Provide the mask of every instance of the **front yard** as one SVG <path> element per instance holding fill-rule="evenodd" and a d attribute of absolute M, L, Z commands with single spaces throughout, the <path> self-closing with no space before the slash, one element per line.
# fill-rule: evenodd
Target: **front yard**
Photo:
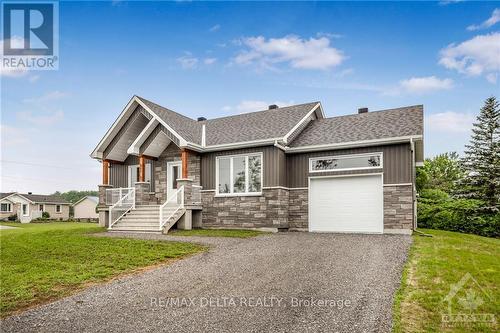
<path fill-rule="evenodd" d="M 394 308 L 394 332 L 497 332 L 498 326 L 475 322 L 490 320 L 492 314 L 498 322 L 500 310 L 500 293 L 498 289 L 500 282 L 499 262 L 500 258 L 500 240 L 472 235 L 452 232 L 433 230 L 420 230 L 434 237 L 424 237 L 415 235 L 409 259 L 404 270 L 402 285 L 396 296 Z M 449 307 L 448 298 L 451 302 Z"/>
<path fill-rule="evenodd" d="M 145 267 L 167 262 L 205 250 L 202 246 L 188 243 L 93 237 L 88 234 L 104 231 L 104 229 L 90 223 L 55 222 L 39 224 L 2 223 L 2 225 L 15 226 L 19 229 L 0 230 L 0 261 L 1 265 L 0 276 L 0 315 L 4 317 L 12 312 L 68 295 L 90 284 L 104 281 L 121 274 L 137 271 Z"/>

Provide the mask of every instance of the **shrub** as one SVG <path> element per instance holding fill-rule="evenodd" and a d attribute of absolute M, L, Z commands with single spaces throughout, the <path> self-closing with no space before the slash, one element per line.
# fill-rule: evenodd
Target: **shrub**
<path fill-rule="evenodd" d="M 449 199 L 447 194 L 438 190 L 432 190 L 422 194 L 417 206 L 418 214 L 418 226 L 425 228 L 436 229 L 475 234 L 490 237 L 500 237 L 500 214 L 487 214 L 483 213 L 484 202 L 472 199 Z"/>
<path fill-rule="evenodd" d="M 441 190 L 437 189 L 423 189 L 420 193 L 420 197 L 422 198 L 429 199 L 435 201 L 443 201 L 449 198 L 449 195 L 445 192 Z"/>
<path fill-rule="evenodd" d="M 17 214 L 12 214 L 14 215 L 10 215 L 8 218 L 8 221 L 17 221 L 18 219 Z"/>
<path fill-rule="evenodd" d="M 43 213 L 42 211 L 42 218 L 44 219 L 48 219 L 50 218 L 50 214 L 49 213 L 44 211 Z"/>

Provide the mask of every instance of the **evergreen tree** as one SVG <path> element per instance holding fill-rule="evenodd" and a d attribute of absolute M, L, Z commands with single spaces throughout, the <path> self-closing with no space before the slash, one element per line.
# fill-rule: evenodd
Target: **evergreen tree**
<path fill-rule="evenodd" d="M 477 122 L 473 124 L 472 133 L 470 143 L 466 145 L 465 156 L 463 160 L 463 165 L 466 175 L 460 194 L 469 198 L 479 199 L 483 201 L 487 204 L 488 208 L 496 210 L 499 208 L 500 194 L 500 105 L 495 97 L 490 97 L 485 102 L 477 118 Z"/>

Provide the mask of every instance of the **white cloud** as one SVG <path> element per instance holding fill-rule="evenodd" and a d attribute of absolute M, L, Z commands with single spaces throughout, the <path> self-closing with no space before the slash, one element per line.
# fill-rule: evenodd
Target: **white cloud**
<path fill-rule="evenodd" d="M 278 101 L 270 103 L 265 101 L 259 100 L 242 100 L 238 105 L 234 106 L 224 106 L 222 109 L 223 111 L 228 112 L 232 111 L 238 113 L 246 113 L 250 112 L 267 110 L 270 104 L 275 104 L 279 106 L 279 107 L 283 107 L 295 104 L 293 101 L 286 102 L 282 101 Z"/>
<path fill-rule="evenodd" d="M 3 150 L 7 147 L 18 147 L 23 144 L 28 143 L 28 138 L 24 129 L 4 125 L 0 125 L 0 133 L 2 148 Z"/>
<path fill-rule="evenodd" d="M 198 58 L 194 57 L 190 54 L 187 54 L 183 56 L 176 59 L 183 69 L 193 69 L 197 67 L 199 60 Z"/>
<path fill-rule="evenodd" d="M 26 111 L 18 112 L 17 115 L 20 120 L 26 121 L 35 125 L 46 126 L 51 125 L 60 121 L 64 118 L 64 112 L 60 110 L 56 111 L 46 111 L 40 112 L 36 114 L 30 111 Z"/>
<path fill-rule="evenodd" d="M 448 90 L 453 88 L 453 80 L 447 78 L 445 79 L 440 79 L 434 76 L 430 76 L 428 77 L 412 77 L 412 78 L 400 81 L 400 86 L 405 92 L 410 93 L 425 93 L 432 92 L 440 90 Z"/>
<path fill-rule="evenodd" d="M 215 58 L 205 58 L 203 62 L 205 63 L 203 64 L 209 65 L 213 64 L 218 60 Z"/>
<path fill-rule="evenodd" d="M 473 123 L 475 118 L 472 114 L 448 111 L 440 113 L 432 114 L 426 117 L 425 118 L 425 129 L 431 131 L 439 132 L 460 133 L 466 133 L 470 132 Z"/>
<path fill-rule="evenodd" d="M 34 83 L 38 81 L 40 77 L 39 75 L 31 75 L 28 79 L 30 83 Z"/>
<path fill-rule="evenodd" d="M 16 78 L 24 77 L 29 72 L 24 68 L 15 69 L 11 68 L 4 68 L 0 67 L 0 75 L 1 77 Z"/>
<path fill-rule="evenodd" d="M 443 0 L 439 2 L 439 5 L 445 6 L 450 4 L 454 4 L 465 1 L 466 0 Z"/>
<path fill-rule="evenodd" d="M 28 98 L 23 100 L 23 102 L 27 103 L 42 104 L 49 102 L 56 101 L 60 100 L 68 96 L 68 94 L 60 91 L 59 90 L 55 90 L 47 93 L 39 97 L 33 98 Z"/>
<path fill-rule="evenodd" d="M 211 32 L 215 32 L 219 30 L 220 30 L 221 27 L 220 24 L 217 24 L 213 26 L 208 30 Z"/>
<path fill-rule="evenodd" d="M 500 32 L 483 35 L 479 35 L 472 38 L 457 45 L 452 44 L 440 51 L 440 57 L 439 64 L 449 69 L 457 70 L 458 72 L 473 76 L 485 75 L 491 78 L 491 74 L 495 75 L 500 72 Z"/>
<path fill-rule="evenodd" d="M 472 31 L 489 28 L 499 22 L 500 22 L 500 8 L 498 8 L 493 11 L 491 16 L 480 24 L 478 25 L 472 25 L 467 27 L 467 30 Z"/>
<path fill-rule="evenodd" d="M 287 63 L 293 68 L 301 69 L 326 70 L 341 64 L 345 58 L 342 51 L 332 47 L 330 44 L 330 39 L 326 37 L 304 39 L 291 35 L 281 38 L 273 38 L 267 39 L 262 36 L 245 38 L 240 41 L 248 48 L 239 53 L 234 59 L 234 63 L 245 65 L 256 63 L 266 69 L 272 69 L 274 64 Z"/>

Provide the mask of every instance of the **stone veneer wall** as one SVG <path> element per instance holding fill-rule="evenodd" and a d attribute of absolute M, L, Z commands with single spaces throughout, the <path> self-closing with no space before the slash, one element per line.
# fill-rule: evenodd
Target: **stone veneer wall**
<path fill-rule="evenodd" d="M 308 230 L 308 189 L 289 189 L 289 228 L 297 230 Z"/>
<path fill-rule="evenodd" d="M 274 188 L 272 189 L 263 189 L 263 196 L 245 196 L 215 197 L 215 191 L 206 191 L 202 192 L 202 203 L 203 207 L 202 214 L 202 225 L 205 227 L 230 227 L 253 228 L 288 228 L 288 189 Z"/>
<path fill-rule="evenodd" d="M 413 198 L 412 185 L 402 185 L 398 186 L 384 186 L 384 229 L 412 229 L 414 216 L 413 211 Z"/>

